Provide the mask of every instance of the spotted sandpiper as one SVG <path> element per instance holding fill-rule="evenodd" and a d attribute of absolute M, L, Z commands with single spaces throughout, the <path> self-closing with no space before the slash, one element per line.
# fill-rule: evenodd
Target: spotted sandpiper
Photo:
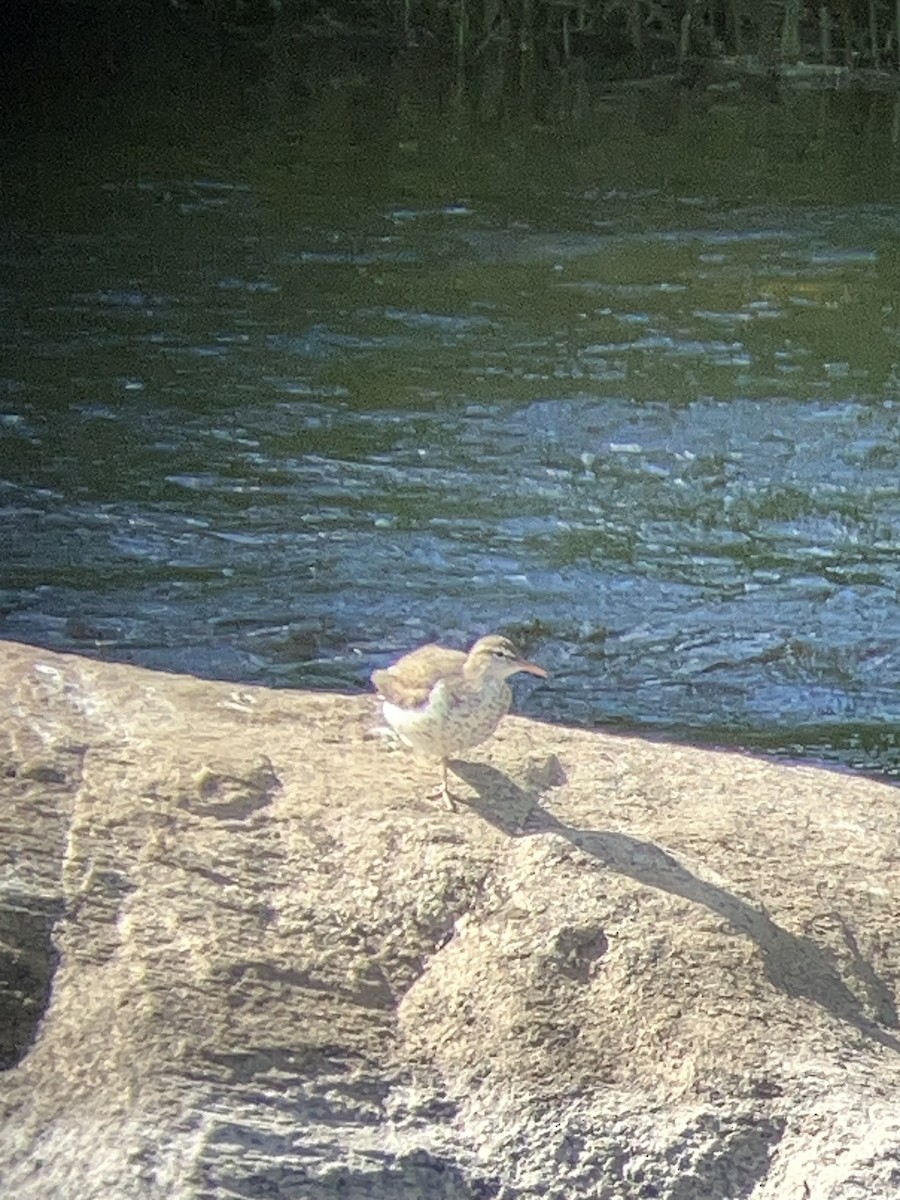
<path fill-rule="evenodd" d="M 447 781 L 447 759 L 486 740 L 509 709 L 513 697 L 506 678 L 520 671 L 546 678 L 545 669 L 526 660 L 507 638 L 497 635 L 488 635 L 477 640 L 467 653 L 435 644 L 425 645 L 403 656 L 387 668 L 374 671 L 370 678 L 382 700 L 385 719 L 403 741 L 416 751 L 439 759 L 441 774 L 440 796 L 452 811 L 456 808 Z"/>

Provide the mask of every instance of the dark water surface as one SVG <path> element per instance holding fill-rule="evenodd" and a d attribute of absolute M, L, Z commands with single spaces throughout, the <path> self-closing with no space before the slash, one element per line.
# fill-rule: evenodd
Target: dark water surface
<path fill-rule="evenodd" d="M 518 708 L 556 721 L 634 727 L 702 742 L 752 746 L 899 775 L 900 662 L 900 161 L 894 96 L 804 91 L 751 99 L 741 90 L 593 95 L 576 120 L 549 91 L 531 115 L 475 98 L 459 104 L 429 70 L 407 63 L 383 78 L 277 74 L 260 56 L 163 50 L 97 86 L 73 71 L 56 99 L 28 92 L 5 144 L 0 219 L 0 636 L 177 671 L 296 687 L 362 688 L 375 664 L 434 636 L 459 644 L 494 628 L 515 635 L 554 675 L 546 685 L 524 684 Z"/>

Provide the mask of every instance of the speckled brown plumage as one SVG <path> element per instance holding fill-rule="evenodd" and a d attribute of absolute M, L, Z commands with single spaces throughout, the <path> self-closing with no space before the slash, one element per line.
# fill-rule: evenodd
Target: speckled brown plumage
<path fill-rule="evenodd" d="M 434 644 L 425 645 L 402 657 L 386 669 L 373 671 L 371 679 L 382 700 L 385 719 L 405 743 L 421 753 L 439 759 L 441 768 L 440 794 L 451 809 L 455 807 L 447 782 L 447 759 L 486 740 L 510 707 L 511 693 L 506 679 L 520 670 L 543 678 L 547 673 L 544 669 L 526 660 L 506 637 L 489 635 L 478 640 L 467 653 Z"/>

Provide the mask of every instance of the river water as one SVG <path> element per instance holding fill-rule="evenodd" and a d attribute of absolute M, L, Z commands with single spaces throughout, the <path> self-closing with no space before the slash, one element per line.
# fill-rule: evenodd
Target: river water
<path fill-rule="evenodd" d="M 747 747 L 898 775 L 900 442 L 900 160 L 894 95 L 795 88 L 763 97 L 732 86 L 694 92 L 587 88 L 575 111 L 551 84 L 531 106 L 456 89 L 415 59 L 386 72 L 274 71 L 264 54 L 166 46 L 98 84 L 70 64 L 59 89 L 24 89 L 16 134 L 5 141 L 0 293 L 0 636 L 168 670 L 281 686 L 358 690 L 391 655 L 435 637 L 460 645 L 491 629 L 509 633 L 554 674 L 518 684 L 518 710 L 555 721 L 633 729 L 697 742 Z"/>

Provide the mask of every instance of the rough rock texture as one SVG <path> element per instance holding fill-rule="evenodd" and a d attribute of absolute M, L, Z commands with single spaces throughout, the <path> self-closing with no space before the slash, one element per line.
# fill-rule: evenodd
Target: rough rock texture
<path fill-rule="evenodd" d="M 458 772 L 468 805 L 455 815 L 423 799 L 435 769 L 379 736 L 375 699 L 243 689 L 0 643 L 0 865 L 0 1195 L 18 1200 L 123 1200 L 127 1198 L 558 1198 L 562 1200 L 896 1200 L 900 1193 L 900 794 L 893 788 L 841 774 L 510 719 Z"/>

